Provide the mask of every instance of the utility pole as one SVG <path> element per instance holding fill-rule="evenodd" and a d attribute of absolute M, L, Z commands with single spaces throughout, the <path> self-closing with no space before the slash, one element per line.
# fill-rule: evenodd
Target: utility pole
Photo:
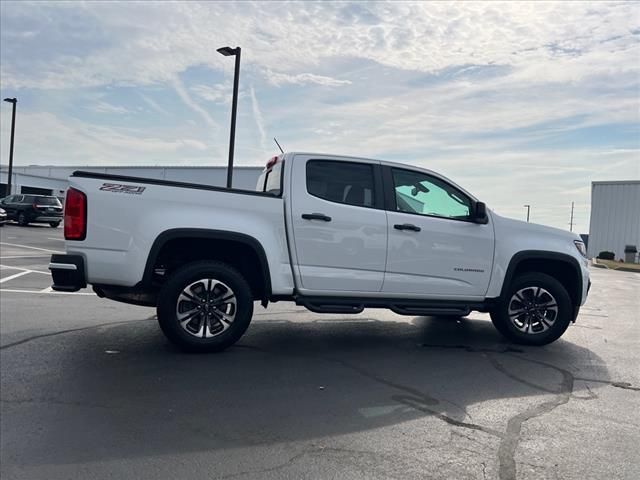
<path fill-rule="evenodd" d="M 527 208 L 527 215 L 526 220 L 528 224 L 530 217 L 530 209 L 531 205 L 527 204 L 523 206 Z"/>
<path fill-rule="evenodd" d="M 10 140 L 10 148 L 9 157 L 8 174 L 6 196 L 11 195 L 12 185 L 13 154 L 14 150 L 15 121 L 16 116 L 16 112 L 17 98 L 5 98 L 4 101 L 12 104 L 12 118 Z"/>
<path fill-rule="evenodd" d="M 572 233 L 573 229 L 573 227 L 574 221 L 573 223 L 574 217 L 574 202 L 572 202 L 571 204 L 571 208 L 570 225 L 570 230 Z"/>

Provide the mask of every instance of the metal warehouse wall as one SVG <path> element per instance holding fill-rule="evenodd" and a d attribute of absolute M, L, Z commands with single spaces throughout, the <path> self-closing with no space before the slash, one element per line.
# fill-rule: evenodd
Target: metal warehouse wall
<path fill-rule="evenodd" d="M 13 179 L 12 193 L 21 193 L 21 187 L 31 187 L 51 189 L 53 195 L 62 196 L 67 187 L 67 179 L 73 171 L 80 170 L 103 173 L 162 179 L 219 186 L 226 186 L 226 167 L 215 166 L 211 167 L 180 167 L 176 166 L 166 167 L 102 167 L 80 166 L 63 167 L 59 166 L 20 166 L 13 169 L 12 175 Z M 263 167 L 234 167 L 233 184 L 235 188 L 254 190 Z M 3 165 L 0 171 L 0 184 L 7 184 L 7 167 Z"/>
<path fill-rule="evenodd" d="M 624 258 L 624 245 L 636 245 L 640 251 L 640 181 L 614 181 L 612 182 L 592 182 L 590 227 L 588 249 L 589 257 L 595 257 L 599 252 L 607 250 L 615 253 L 616 259 Z"/>

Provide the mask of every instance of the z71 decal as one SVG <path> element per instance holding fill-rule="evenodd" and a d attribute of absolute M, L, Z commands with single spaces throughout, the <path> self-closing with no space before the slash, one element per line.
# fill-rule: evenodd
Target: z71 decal
<path fill-rule="evenodd" d="M 99 190 L 113 192 L 117 193 L 134 194 L 138 195 L 142 194 L 146 187 L 140 186 L 119 184 L 107 183 L 103 183 Z"/>

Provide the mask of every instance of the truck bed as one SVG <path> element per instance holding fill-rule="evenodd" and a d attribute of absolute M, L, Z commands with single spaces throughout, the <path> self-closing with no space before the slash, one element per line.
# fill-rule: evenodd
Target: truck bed
<path fill-rule="evenodd" d="M 283 199 L 273 194 L 174 181 L 77 171 L 70 178 L 70 186 L 87 194 L 87 235 L 83 241 L 66 241 L 66 249 L 69 254 L 84 256 L 88 283 L 132 287 L 141 282 L 149 254 L 156 239 L 165 232 L 180 230 L 207 230 L 241 232 L 256 239 L 267 252 L 273 294 L 290 294 L 293 284 L 285 233 Z"/>

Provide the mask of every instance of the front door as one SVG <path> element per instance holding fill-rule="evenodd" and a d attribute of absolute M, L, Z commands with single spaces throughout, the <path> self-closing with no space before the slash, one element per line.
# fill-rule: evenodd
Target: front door
<path fill-rule="evenodd" d="M 298 276 L 302 292 L 308 294 L 336 291 L 342 294 L 349 292 L 380 292 L 383 283 L 387 242 L 387 220 L 383 205 L 382 185 L 379 163 L 368 161 L 341 161 L 297 155 L 293 160 L 291 218 Z"/>
<path fill-rule="evenodd" d="M 397 168 L 385 167 L 386 188 L 391 189 L 392 193 L 388 198 L 388 222 L 389 246 L 383 292 L 396 294 L 417 295 L 435 299 L 440 298 L 484 296 L 488 287 L 493 260 L 494 240 L 493 226 L 489 223 L 484 225 L 472 222 L 473 201 L 457 188 L 440 178 L 418 171 Z"/>

